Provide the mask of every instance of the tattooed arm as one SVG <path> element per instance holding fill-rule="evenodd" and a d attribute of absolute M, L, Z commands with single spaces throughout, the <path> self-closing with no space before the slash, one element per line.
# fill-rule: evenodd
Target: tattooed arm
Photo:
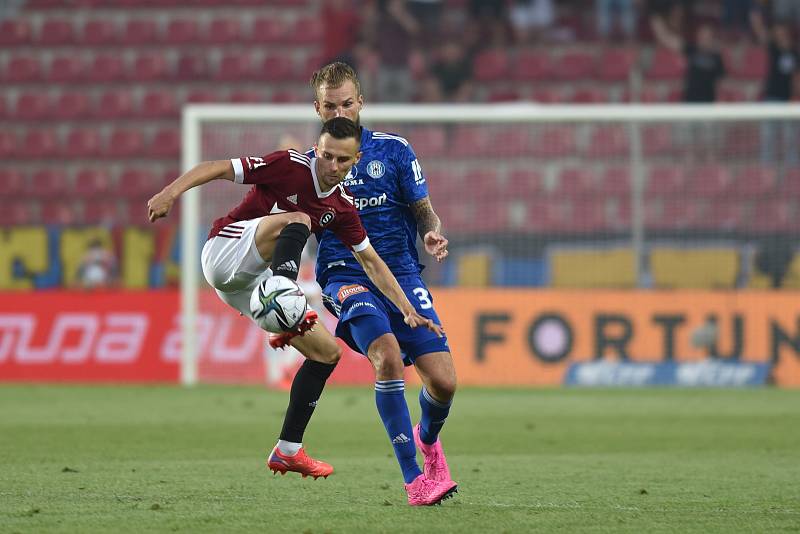
<path fill-rule="evenodd" d="M 410 206 L 418 227 L 419 234 L 423 241 L 426 251 L 438 261 L 441 262 L 447 257 L 448 253 L 447 247 L 448 241 L 441 233 L 441 221 L 434 211 L 430 202 L 430 198 L 426 196 L 414 203 Z"/>

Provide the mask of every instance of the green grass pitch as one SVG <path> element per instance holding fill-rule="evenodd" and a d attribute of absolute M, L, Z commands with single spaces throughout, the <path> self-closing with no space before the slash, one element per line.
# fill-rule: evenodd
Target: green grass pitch
<path fill-rule="evenodd" d="M 301 533 L 400 532 L 800 532 L 800 391 L 777 390 L 571 389 L 533 390 L 462 389 L 442 437 L 453 474 L 461 491 L 441 506 L 421 509 L 408 507 L 392 450 L 376 412 L 371 389 L 330 388 L 323 397 L 305 438 L 309 453 L 334 464 L 336 472 L 326 480 L 301 479 L 299 475 L 273 476 L 262 463 L 278 434 L 288 394 L 251 387 L 166 387 L 0 386 L 0 532 L 297 532 Z M 406 392 L 414 421 L 419 414 L 415 391 Z"/>

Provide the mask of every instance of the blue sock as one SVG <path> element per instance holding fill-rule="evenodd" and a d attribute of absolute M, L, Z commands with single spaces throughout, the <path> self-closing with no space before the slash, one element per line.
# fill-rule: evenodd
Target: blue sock
<path fill-rule="evenodd" d="M 443 403 L 433 398 L 427 390 L 423 387 L 420 393 L 419 398 L 421 409 L 420 432 L 420 438 L 422 442 L 429 445 L 435 443 L 449 413 L 452 402 Z"/>
<path fill-rule="evenodd" d="M 397 380 L 376 381 L 375 385 L 377 409 L 392 443 L 406 483 L 410 483 L 422 473 L 416 461 L 416 448 L 413 438 L 412 426 L 409 411 L 404 395 L 404 380 Z"/>

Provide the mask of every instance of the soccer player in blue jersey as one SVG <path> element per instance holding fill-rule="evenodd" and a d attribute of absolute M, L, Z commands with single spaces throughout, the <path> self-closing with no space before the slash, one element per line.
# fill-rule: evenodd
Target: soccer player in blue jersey
<path fill-rule="evenodd" d="M 375 393 L 377 408 L 393 446 L 405 480 L 410 504 L 417 504 L 417 496 L 411 483 L 422 473 L 416 461 L 416 443 L 425 457 L 424 474 L 429 480 L 450 481 L 448 465 L 438 435 L 449 413 L 456 386 L 455 370 L 446 338 L 404 324 L 402 314 L 372 284 L 361 267 L 338 239 L 327 230 L 320 236 L 317 261 L 317 280 L 322 288 L 326 306 L 340 318 L 335 333 L 352 348 L 367 356 L 376 371 Z M 397 135 L 368 130 L 362 127 L 361 147 L 362 158 L 342 183 L 354 194 L 361 219 L 373 245 L 385 261 L 419 314 L 439 324 L 432 297 L 420 275 L 422 269 L 415 246 L 417 235 L 421 237 L 426 251 L 439 262 L 446 258 L 448 241 L 441 233 L 441 223 L 431 205 L 423 172 L 410 143 Z M 358 123 L 363 101 L 357 76 L 349 65 L 338 62 L 323 67 L 312 76 L 311 85 L 315 93 L 315 108 L 322 121 L 342 115 Z M 403 368 L 413 364 L 422 379 L 423 387 L 419 397 L 422 420 L 413 428 L 404 395 Z M 297 388 L 305 378 L 297 376 L 292 386 Z"/>

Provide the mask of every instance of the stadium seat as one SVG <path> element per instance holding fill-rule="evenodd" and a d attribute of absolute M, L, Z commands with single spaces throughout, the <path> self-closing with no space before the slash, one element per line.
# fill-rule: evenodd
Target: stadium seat
<path fill-rule="evenodd" d="M 601 125 L 593 128 L 591 132 L 588 144 L 583 152 L 589 157 L 608 158 L 617 158 L 624 157 L 629 155 L 629 145 L 626 125 Z"/>
<path fill-rule="evenodd" d="M 26 178 L 20 171 L 11 169 L 4 169 L 0 168 L 0 182 L 3 186 L 3 196 L 11 200 L 16 196 L 22 194 L 26 188 Z M 0 136 L 0 142 L 2 142 L 2 136 Z"/>
<path fill-rule="evenodd" d="M 42 76 L 42 70 L 38 56 L 20 55 L 18 56 L 13 56 L 7 61 L 4 76 L 5 82 L 16 83 L 27 83 L 40 81 Z"/>
<path fill-rule="evenodd" d="M 210 70 L 206 54 L 189 53 L 181 55 L 178 59 L 175 74 L 176 79 L 184 81 L 189 80 L 204 80 L 208 78 Z"/>
<path fill-rule="evenodd" d="M 242 42 L 247 40 L 239 18 L 221 18 L 212 20 L 203 34 L 202 39 L 205 43 L 218 45 L 231 43 Z"/>
<path fill-rule="evenodd" d="M 122 34 L 120 37 L 120 44 L 127 46 L 148 45 L 158 41 L 159 37 L 157 23 L 155 18 L 150 18 L 146 19 L 129 19 L 126 23 Z"/>
<path fill-rule="evenodd" d="M 313 45 L 321 42 L 323 35 L 323 24 L 317 15 L 310 15 L 308 16 L 301 16 L 295 19 L 290 30 L 289 34 L 285 36 L 287 42 L 296 45 Z"/>
<path fill-rule="evenodd" d="M 480 52 L 476 57 L 474 61 L 474 76 L 475 80 L 482 82 L 496 81 L 506 79 L 509 73 L 509 59 L 506 50 L 496 48 Z"/>
<path fill-rule="evenodd" d="M 606 103 L 610 101 L 610 97 L 608 92 L 605 88 L 594 86 L 590 87 L 582 87 L 575 90 L 570 98 L 570 102 L 578 104 L 587 104 Z"/>
<path fill-rule="evenodd" d="M 28 225 L 40 222 L 36 216 L 33 203 L 15 201 L 10 203 L 6 202 L 0 204 L 0 226 L 5 227 L 19 225 Z"/>
<path fill-rule="evenodd" d="M 51 128 L 39 130 L 30 130 L 24 134 L 22 141 L 18 147 L 18 154 L 24 158 L 49 160 L 57 150 L 59 145 L 56 134 Z"/>
<path fill-rule="evenodd" d="M 9 109 L 6 98 L 5 94 L 0 94 L 0 119 L 2 119 L 7 118 L 5 117 L 9 115 Z"/>
<path fill-rule="evenodd" d="M 559 248 L 551 250 L 548 256 L 550 267 L 551 287 L 563 289 L 602 289 L 629 289 L 637 287 L 636 259 L 633 250 L 626 248 L 601 248 Z"/>
<path fill-rule="evenodd" d="M 44 20 L 40 27 L 39 36 L 37 40 L 38 44 L 48 46 L 67 45 L 75 43 L 75 34 L 72 22 L 72 19 L 60 19 L 53 18 Z"/>
<path fill-rule="evenodd" d="M 69 158 L 90 158 L 101 155 L 102 150 L 102 146 L 100 134 L 96 128 L 80 128 L 71 130 L 67 135 L 66 144 L 62 156 Z"/>
<path fill-rule="evenodd" d="M 114 90 L 102 94 L 99 100 L 98 106 L 95 110 L 95 116 L 99 118 L 108 120 L 113 119 L 127 118 L 134 115 L 134 104 L 132 94 L 126 90 Z"/>
<path fill-rule="evenodd" d="M 102 53 L 94 57 L 91 66 L 87 71 L 87 81 L 98 84 L 123 81 L 126 77 L 126 69 L 125 62 L 122 56 L 116 54 Z"/>
<path fill-rule="evenodd" d="M 140 104 L 140 116 L 150 118 L 177 118 L 179 114 L 179 109 L 172 91 L 166 90 L 152 90 L 145 93 Z"/>
<path fill-rule="evenodd" d="M 544 177 L 541 171 L 536 169 L 512 169 L 509 173 L 506 185 L 507 194 L 515 198 L 526 201 L 533 200 L 544 192 Z"/>
<path fill-rule="evenodd" d="M 490 103 L 509 102 L 513 102 L 523 100 L 523 97 L 519 90 L 515 88 L 495 88 L 490 90 L 486 97 L 486 101 Z"/>
<path fill-rule="evenodd" d="M 778 186 L 778 190 L 780 198 L 800 198 L 800 168 L 791 168 L 786 170 L 784 175 Z"/>
<path fill-rule="evenodd" d="M 173 19 L 168 22 L 166 28 L 165 32 L 162 37 L 162 42 L 173 45 L 181 45 L 195 43 L 198 39 L 198 31 L 197 22 L 193 19 Z"/>
<path fill-rule="evenodd" d="M 740 170 L 737 175 L 732 189 L 734 194 L 742 198 L 749 199 L 761 198 L 774 192 L 777 187 L 777 173 L 773 167 L 768 167 L 756 165 L 746 167 Z"/>
<path fill-rule="evenodd" d="M 515 80 L 524 81 L 543 81 L 550 80 L 553 74 L 553 66 L 549 54 L 538 50 L 524 50 L 519 52 L 515 60 L 511 75 Z"/>
<path fill-rule="evenodd" d="M 628 167 L 623 167 L 615 166 L 605 168 L 600 175 L 599 186 L 599 190 L 606 194 L 624 196 L 630 196 L 632 185 L 630 170 Z"/>
<path fill-rule="evenodd" d="M 90 199 L 103 197 L 117 190 L 113 185 L 111 178 L 107 171 L 98 169 L 81 169 L 75 174 L 72 194 L 82 198 L 86 198 Z"/>
<path fill-rule="evenodd" d="M 162 53 L 145 53 L 137 56 L 134 62 L 134 68 L 131 74 L 131 78 L 138 82 L 147 82 L 164 80 L 169 77 L 169 69 L 166 56 Z"/>
<path fill-rule="evenodd" d="M 76 120 L 88 118 L 90 105 L 88 95 L 84 92 L 70 92 L 59 93 L 52 105 L 51 114 L 53 118 L 63 120 Z"/>
<path fill-rule="evenodd" d="M 126 226 L 130 221 L 130 208 L 128 203 L 114 198 L 105 198 L 94 201 L 84 209 L 83 219 L 86 224 L 94 225 L 113 226 Z M 142 206 L 141 212 L 144 213 L 146 207 Z"/>
<path fill-rule="evenodd" d="M 778 232 L 788 232 L 799 227 L 798 221 L 800 217 L 800 213 L 796 213 L 791 197 L 758 201 L 755 205 L 749 227 L 753 232 L 770 234 Z"/>
<path fill-rule="evenodd" d="M 532 100 L 539 103 L 560 103 L 568 100 L 564 92 L 554 89 L 534 89 L 534 90 L 531 96 Z"/>
<path fill-rule="evenodd" d="M 148 150 L 149 155 L 157 157 L 179 158 L 181 149 L 181 139 L 180 132 L 174 128 L 165 128 L 159 130 L 154 134 Z"/>
<path fill-rule="evenodd" d="M 577 81 L 589 78 L 594 74 L 596 59 L 594 55 L 590 53 L 577 51 L 563 53 L 560 58 L 554 60 L 552 72 L 556 79 L 564 81 Z"/>
<path fill-rule="evenodd" d="M 204 90 L 200 89 L 188 92 L 185 99 L 185 103 L 213 103 L 226 101 L 223 97 L 212 90 Z"/>
<path fill-rule="evenodd" d="M 497 132 L 490 134 L 493 141 L 493 153 L 497 156 L 503 156 L 522 157 L 530 152 L 531 144 L 531 138 L 530 129 L 525 125 L 521 126 L 512 124 L 505 126 Z"/>
<path fill-rule="evenodd" d="M 658 80 L 678 80 L 682 78 L 685 68 L 685 60 L 683 55 L 665 48 L 659 47 L 654 52 L 650 68 L 647 73 L 647 78 Z"/>
<path fill-rule="evenodd" d="M 740 60 L 728 66 L 730 70 L 729 76 L 738 79 L 759 81 L 763 80 L 767 72 L 768 60 L 765 47 L 754 46 L 747 48 L 741 53 Z"/>
<path fill-rule="evenodd" d="M 29 19 L 15 18 L 0 20 L 0 47 L 12 47 L 29 45 L 33 39 L 33 33 Z"/>
<path fill-rule="evenodd" d="M 88 46 L 100 46 L 113 45 L 117 43 L 119 36 L 119 32 L 115 21 L 111 19 L 90 19 L 85 22 L 82 29 L 80 39 L 82 44 Z"/>
<path fill-rule="evenodd" d="M 565 167 L 560 171 L 554 188 L 552 194 L 559 197 L 570 198 L 593 195 L 596 193 L 598 184 L 594 174 L 591 170 L 585 167 Z"/>
<path fill-rule="evenodd" d="M 667 230 L 671 231 L 695 228 L 704 219 L 706 204 L 699 201 L 688 200 L 685 198 L 662 199 L 660 211 L 654 204 L 649 204 L 645 212 L 645 227 L 652 230 Z"/>
<path fill-rule="evenodd" d="M 722 155 L 727 158 L 750 158 L 754 156 L 758 153 L 760 145 L 760 133 L 758 124 L 730 124 L 725 126 L 722 143 Z"/>
<path fill-rule="evenodd" d="M 141 129 L 117 129 L 112 132 L 106 147 L 106 155 L 110 157 L 130 157 L 142 155 L 144 151 L 144 146 L 143 135 Z"/>
<path fill-rule="evenodd" d="M 561 127 L 553 126 L 542 129 L 537 139 L 534 140 L 532 148 L 533 154 L 538 157 L 551 158 L 567 157 L 573 155 L 576 149 L 575 130 L 573 127 Z"/>
<path fill-rule="evenodd" d="M 567 224 L 563 225 L 565 230 L 571 233 L 588 233 L 592 234 L 606 231 L 609 226 L 609 221 L 607 216 L 605 203 L 597 198 L 590 198 L 582 197 L 571 202 L 570 213 Z"/>
<path fill-rule="evenodd" d="M 24 120 L 37 120 L 49 118 L 50 107 L 50 103 L 48 94 L 43 92 L 20 92 L 15 103 L 14 115 L 17 119 Z"/>
<path fill-rule="evenodd" d="M 17 136 L 15 132 L 4 130 L 0 130 L 0 159 L 6 160 L 7 159 L 13 159 L 14 157 L 19 155 L 17 151 Z"/>
<path fill-rule="evenodd" d="M 731 289 L 736 287 L 736 282 L 740 268 L 739 252 L 736 248 L 716 247 L 711 245 L 706 248 L 690 248 L 656 247 L 652 248 L 650 254 L 650 266 L 654 287 L 660 289 Z"/>
<path fill-rule="evenodd" d="M 26 185 L 25 195 L 40 198 L 51 198 L 63 196 L 70 191 L 71 185 L 65 172 L 59 170 L 47 169 L 43 169 L 33 173 Z"/>
<path fill-rule="evenodd" d="M 47 225 L 74 225 L 83 219 L 80 214 L 80 204 L 73 201 L 58 200 L 54 200 L 43 203 L 41 207 L 41 222 Z"/>
<path fill-rule="evenodd" d="M 119 177 L 117 190 L 121 196 L 129 199 L 138 201 L 142 199 L 147 199 L 159 191 L 164 185 L 163 181 L 160 176 L 150 171 L 141 169 L 127 169 Z"/>
<path fill-rule="evenodd" d="M 256 43 L 267 43 L 282 44 L 286 42 L 285 37 L 288 32 L 288 26 L 285 21 L 272 15 L 268 17 L 259 17 L 254 20 L 250 40 Z"/>
<path fill-rule="evenodd" d="M 414 149 L 423 162 L 428 158 L 437 157 L 445 155 L 447 148 L 447 136 L 443 127 L 439 126 L 423 126 L 413 129 L 409 137 L 414 140 Z"/>
<path fill-rule="evenodd" d="M 705 230 L 731 232 L 740 230 L 747 231 L 747 219 L 746 221 L 747 207 L 741 202 L 729 200 L 725 201 L 715 202 L 710 203 L 704 217 L 695 224 L 695 228 Z"/>
<path fill-rule="evenodd" d="M 745 89 L 729 85 L 722 85 L 718 90 L 717 97 L 717 101 L 722 102 L 746 102 L 751 100 L 747 94 Z"/>
<path fill-rule="evenodd" d="M 84 63 L 81 57 L 74 54 L 70 55 L 65 55 L 55 56 L 51 59 L 47 75 L 47 81 L 61 83 L 71 83 L 83 81 L 85 68 Z"/>
<path fill-rule="evenodd" d="M 223 55 L 219 62 L 217 70 L 213 77 L 217 80 L 221 81 L 230 82 L 254 80 L 254 73 L 252 69 L 252 59 L 249 53 L 243 52 L 238 53 L 231 53 Z"/>
<path fill-rule="evenodd" d="M 732 179 L 730 174 L 726 168 L 720 165 L 705 165 L 700 167 L 696 167 L 687 171 L 687 191 L 695 195 L 717 198 L 729 192 L 732 183 Z"/>
<path fill-rule="evenodd" d="M 269 54 L 265 55 L 260 64 L 253 75 L 254 79 L 275 82 L 285 82 L 291 80 L 295 75 L 292 59 L 288 55 L 280 54 Z"/>
<path fill-rule="evenodd" d="M 251 90 L 234 90 L 229 96 L 229 101 L 232 103 L 260 103 L 267 101 L 265 91 Z"/>
<path fill-rule="evenodd" d="M 622 82 L 627 81 L 629 75 L 637 59 L 637 54 L 634 49 L 624 48 L 604 48 L 600 58 L 596 64 L 595 77 L 604 82 Z"/>
<path fill-rule="evenodd" d="M 488 154 L 492 152 L 493 146 L 485 129 L 470 125 L 456 127 L 453 135 L 450 149 L 450 153 L 455 156 L 476 157 Z"/>
<path fill-rule="evenodd" d="M 671 125 L 662 124 L 660 125 L 649 126 L 642 129 L 643 152 L 647 156 L 655 156 L 671 154 L 674 150 L 672 139 Z"/>

